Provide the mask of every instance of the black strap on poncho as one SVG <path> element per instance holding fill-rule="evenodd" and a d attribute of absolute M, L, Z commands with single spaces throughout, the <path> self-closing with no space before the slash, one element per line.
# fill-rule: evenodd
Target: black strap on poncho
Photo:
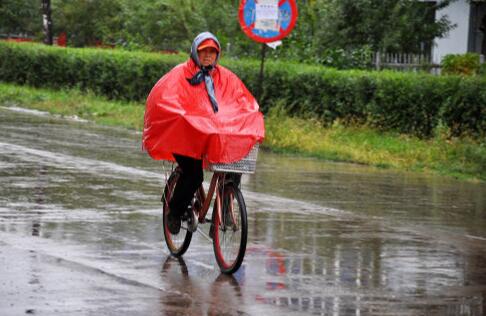
<path fill-rule="evenodd" d="M 206 88 L 214 113 L 218 113 L 218 104 L 215 96 L 215 92 L 213 80 L 209 72 L 213 69 L 212 65 L 207 67 L 202 67 L 200 71 L 195 74 L 192 78 L 188 80 L 191 85 L 197 85 L 204 81 L 205 83 Z"/>

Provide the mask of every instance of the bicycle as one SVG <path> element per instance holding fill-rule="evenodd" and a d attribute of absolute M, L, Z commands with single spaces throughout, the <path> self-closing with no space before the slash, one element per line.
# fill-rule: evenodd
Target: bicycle
<path fill-rule="evenodd" d="M 163 207 L 163 226 L 165 240 L 171 254 L 177 257 L 182 256 L 187 250 L 192 239 L 192 234 L 197 231 L 205 236 L 205 233 L 197 225 L 211 223 L 208 238 L 212 239 L 215 257 L 222 273 L 231 274 L 237 271 L 242 264 L 246 250 L 248 227 L 246 205 L 241 191 L 231 178 L 226 175 L 230 173 L 254 173 L 256 166 L 256 160 L 258 152 L 258 144 L 256 144 L 245 158 L 237 162 L 229 164 L 209 164 L 209 169 L 213 174 L 207 194 L 202 184 L 197 190 L 191 204 L 191 210 L 183 216 L 181 228 L 179 234 L 173 234 L 169 231 L 167 217 L 170 211 L 168 205 L 181 172 L 178 166 L 173 170 L 166 183 L 162 197 Z M 211 205 L 213 201 L 213 209 L 211 218 L 206 217 Z"/>

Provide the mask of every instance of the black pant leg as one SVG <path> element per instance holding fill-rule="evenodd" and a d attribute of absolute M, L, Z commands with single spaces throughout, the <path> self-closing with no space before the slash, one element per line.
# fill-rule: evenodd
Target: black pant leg
<path fill-rule="evenodd" d="M 175 155 L 174 156 L 179 166 L 182 170 L 182 173 L 178 180 L 171 200 L 168 206 L 177 213 L 181 215 L 188 208 L 195 193 L 203 181 L 203 177 L 202 160 L 195 159 L 190 157 Z"/>

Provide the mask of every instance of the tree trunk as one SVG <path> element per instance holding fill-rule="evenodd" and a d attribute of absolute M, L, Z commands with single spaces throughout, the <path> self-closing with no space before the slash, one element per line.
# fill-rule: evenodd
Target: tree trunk
<path fill-rule="evenodd" d="M 51 12 L 51 1 L 49 0 L 41 0 L 42 2 L 42 9 L 43 25 L 44 39 L 44 43 L 48 45 L 52 45 L 53 43 L 52 25 Z"/>

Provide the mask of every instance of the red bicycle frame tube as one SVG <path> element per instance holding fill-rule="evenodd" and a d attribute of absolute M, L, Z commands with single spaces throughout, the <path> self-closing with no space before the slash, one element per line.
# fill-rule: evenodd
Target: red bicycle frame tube
<path fill-rule="evenodd" d="M 203 186 L 199 187 L 198 193 L 203 203 L 202 207 L 199 213 L 198 219 L 199 223 L 205 223 L 205 217 L 208 213 L 211 201 L 215 191 L 218 187 L 218 184 L 224 181 L 225 175 L 224 173 L 214 172 L 207 195 L 205 193 Z M 216 193 L 215 203 L 218 218 L 221 218 L 221 200 L 220 193 L 218 190 Z"/>

